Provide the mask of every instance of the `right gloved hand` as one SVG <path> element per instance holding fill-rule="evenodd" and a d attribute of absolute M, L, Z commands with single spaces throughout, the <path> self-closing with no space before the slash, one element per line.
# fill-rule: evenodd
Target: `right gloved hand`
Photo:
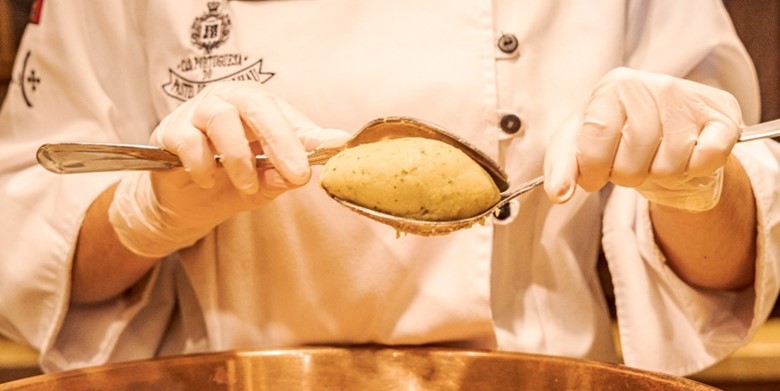
<path fill-rule="evenodd" d="M 185 168 L 163 172 L 132 172 L 120 181 L 109 209 L 109 219 L 123 245 L 136 254 L 151 257 L 161 257 L 193 244 L 219 224 L 237 213 L 262 206 L 286 191 L 304 185 L 309 181 L 311 172 L 305 152 L 321 146 L 334 146 L 350 137 L 345 131 L 322 129 L 282 100 L 267 93 L 260 84 L 249 82 L 232 82 L 211 85 L 167 116 L 153 132 L 151 142 L 178 155 Z M 254 156 L 259 153 L 268 154 L 276 169 L 256 169 Z M 223 168 L 219 168 L 213 157 L 216 153 L 220 155 Z"/>
<path fill-rule="evenodd" d="M 595 89 L 579 122 L 563 127 L 552 136 L 545 157 L 545 187 L 551 200 L 556 203 L 566 202 L 573 194 L 576 184 L 588 191 L 597 191 L 609 181 L 619 186 L 635 188 L 641 195 L 654 204 L 692 212 L 701 212 L 713 209 L 719 200 L 723 183 L 723 168 L 740 136 L 741 110 L 735 98 L 725 91 L 702 84 L 661 74 L 622 68 L 618 68 L 605 75 Z"/>

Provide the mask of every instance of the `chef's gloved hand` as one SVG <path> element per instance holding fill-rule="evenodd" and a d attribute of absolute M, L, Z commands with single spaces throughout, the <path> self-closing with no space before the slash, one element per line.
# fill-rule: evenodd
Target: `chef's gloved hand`
<path fill-rule="evenodd" d="M 735 98 L 727 92 L 701 84 L 664 75 L 619 68 L 608 73 L 597 86 L 581 117 L 555 133 L 549 143 L 545 158 L 545 189 L 550 199 L 556 203 L 566 202 L 573 194 L 577 183 L 586 191 L 597 191 L 609 181 L 619 186 L 632 187 L 653 203 L 690 211 L 705 211 L 714 207 L 719 200 L 723 178 L 723 167 L 740 135 L 741 112 Z"/>
<path fill-rule="evenodd" d="M 262 206 L 288 190 L 304 185 L 309 181 L 311 173 L 305 152 L 321 146 L 334 146 L 350 137 L 345 131 L 320 128 L 284 101 L 267 93 L 260 84 L 252 82 L 232 82 L 211 85 L 167 116 L 153 132 L 150 142 L 177 154 L 185 168 L 163 172 L 133 172 L 120 181 L 109 209 L 109 219 L 122 243 L 130 250 L 142 256 L 161 257 L 193 244 L 219 224 L 237 213 Z M 254 155 L 260 153 L 268 154 L 276 169 L 256 169 Z M 217 167 L 214 154 L 220 154 L 222 167 Z"/>

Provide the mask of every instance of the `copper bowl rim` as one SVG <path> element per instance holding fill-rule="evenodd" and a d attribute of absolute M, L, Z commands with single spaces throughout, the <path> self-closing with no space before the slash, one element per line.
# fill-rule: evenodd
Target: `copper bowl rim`
<path fill-rule="evenodd" d="M 576 358 L 510 351 L 420 346 L 400 346 L 362 345 L 360 346 L 309 346 L 289 348 L 244 349 L 197 353 L 112 363 L 96 366 L 39 375 L 6 383 L 0 385 L 0 391 L 31 389 L 41 385 L 57 385 L 60 381 L 93 376 L 99 374 L 124 373 L 141 373 L 142 370 L 154 367 L 184 366 L 206 362 L 250 361 L 276 357 L 300 358 L 313 357 L 324 357 L 333 358 L 358 356 L 376 359 L 403 359 L 422 356 L 438 361 L 450 359 L 475 361 L 482 360 L 490 360 L 494 363 L 519 362 L 594 372 L 606 378 L 612 375 L 626 377 L 658 385 L 662 385 L 670 389 L 703 390 L 714 390 L 715 388 L 691 379 L 662 373 L 634 368 L 622 364 L 602 362 Z"/>

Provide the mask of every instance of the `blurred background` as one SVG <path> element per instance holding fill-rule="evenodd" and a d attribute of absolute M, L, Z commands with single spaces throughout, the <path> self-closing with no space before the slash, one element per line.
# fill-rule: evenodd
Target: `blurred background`
<path fill-rule="evenodd" d="M 725 0 L 724 3 L 732 17 L 736 29 L 755 63 L 761 86 L 763 106 L 762 121 L 780 118 L 780 0 Z M 780 390 L 780 305 L 776 305 L 772 318 L 759 332 L 751 343 L 718 365 L 690 377 L 726 390 Z M 0 0 L 0 102 L 5 97 L 8 84 L 20 76 L 12 74 L 12 66 L 18 44 L 30 14 L 33 0 Z M 36 354 L 30 349 L 0 337 L 0 383 L 38 374 Z M 602 261 L 601 266 L 605 284 L 609 286 L 608 272 Z M 607 299 L 612 300 L 608 292 Z"/>

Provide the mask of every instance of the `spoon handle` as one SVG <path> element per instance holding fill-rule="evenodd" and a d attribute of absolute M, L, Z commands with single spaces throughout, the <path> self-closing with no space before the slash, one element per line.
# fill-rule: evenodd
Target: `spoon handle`
<path fill-rule="evenodd" d="M 742 133 L 738 141 L 740 142 L 749 141 L 766 138 L 780 137 L 780 119 L 777 119 L 753 125 L 742 127 Z"/>
<path fill-rule="evenodd" d="M 506 191 L 501 193 L 501 200 L 495 205 L 493 209 L 496 210 L 502 207 L 508 203 L 512 200 L 529 191 L 543 184 L 544 182 L 544 176 L 539 176 L 524 183 L 517 186 L 513 187 Z"/>
<path fill-rule="evenodd" d="M 178 156 L 160 147 L 143 145 L 100 143 L 54 143 L 42 145 L 38 150 L 36 156 L 40 165 L 52 172 L 60 174 L 95 172 L 108 171 L 147 170 L 165 170 L 183 166 Z M 321 148 L 308 153 L 308 159 L 311 165 L 324 164 L 331 157 L 340 151 L 336 148 Z M 257 168 L 273 168 L 273 163 L 267 155 L 255 155 Z M 214 159 L 220 164 L 221 157 L 215 154 Z"/>

